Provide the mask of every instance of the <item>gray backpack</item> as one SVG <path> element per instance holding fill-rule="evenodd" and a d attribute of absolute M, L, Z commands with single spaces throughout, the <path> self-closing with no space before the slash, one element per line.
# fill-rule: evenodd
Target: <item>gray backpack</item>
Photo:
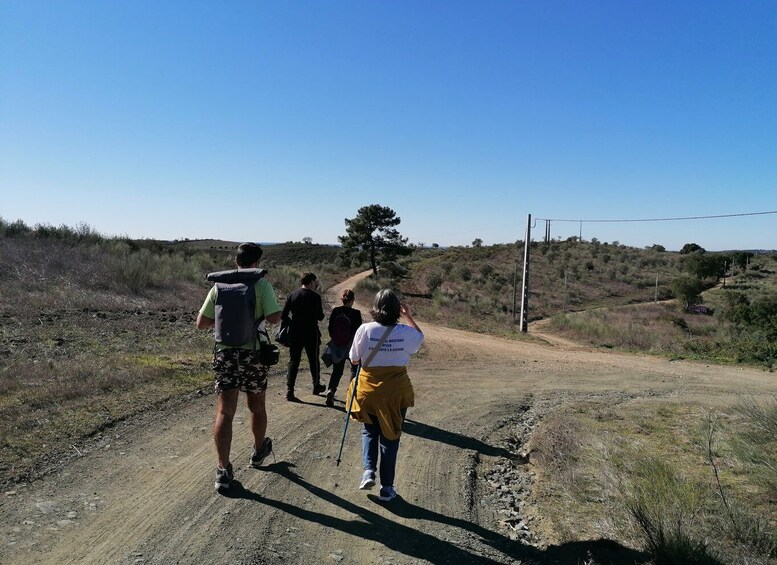
<path fill-rule="evenodd" d="M 254 290 L 255 284 L 268 272 L 263 269 L 242 269 L 209 273 L 205 278 L 209 281 L 214 282 L 217 289 L 215 312 L 215 339 L 216 343 L 232 347 L 237 347 L 256 340 L 258 327 L 263 318 L 255 320 L 256 295 Z"/>

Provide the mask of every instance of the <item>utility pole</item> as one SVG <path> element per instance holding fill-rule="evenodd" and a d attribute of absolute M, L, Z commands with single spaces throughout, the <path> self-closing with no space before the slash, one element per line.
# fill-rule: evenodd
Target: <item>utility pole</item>
<path fill-rule="evenodd" d="M 518 257 L 516 253 L 515 265 L 514 269 L 513 294 L 512 320 L 513 326 L 516 320 L 517 298 L 517 287 L 518 265 Z"/>
<path fill-rule="evenodd" d="M 522 294 L 520 320 L 520 331 L 527 334 L 528 328 L 528 292 L 530 250 L 531 234 L 531 214 L 528 214 L 527 226 L 526 231 L 526 236 L 524 242 L 524 262 L 523 269 Z"/>

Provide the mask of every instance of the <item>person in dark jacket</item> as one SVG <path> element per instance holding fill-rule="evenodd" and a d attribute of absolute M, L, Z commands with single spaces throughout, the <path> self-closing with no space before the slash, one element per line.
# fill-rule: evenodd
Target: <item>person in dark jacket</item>
<path fill-rule="evenodd" d="M 301 288 L 294 291 L 287 298 L 282 314 L 282 319 L 290 323 L 290 329 L 289 333 L 290 343 L 289 351 L 290 357 L 287 373 L 287 393 L 286 400 L 291 401 L 297 401 L 294 391 L 303 348 L 305 350 L 309 364 L 313 383 L 313 394 L 318 395 L 326 389 L 320 383 L 320 370 L 318 358 L 318 350 L 320 342 L 320 332 L 317 323 L 325 318 L 321 297 L 317 292 L 318 282 L 315 273 L 305 273 L 300 280 Z"/>
<path fill-rule="evenodd" d="M 339 383 L 342 376 L 350 347 L 357 330 L 362 324 L 361 312 L 353 307 L 355 295 L 352 289 L 344 289 L 341 298 L 343 305 L 333 309 L 328 322 L 328 331 L 331 339 L 330 344 L 332 352 L 333 367 L 326 393 L 326 405 L 330 407 L 334 406 L 334 397 Z M 349 334 L 346 342 L 339 334 L 344 326 L 348 326 Z M 355 378 L 359 366 L 350 364 L 351 370 L 351 379 Z M 348 319 L 347 323 L 343 324 L 341 317 Z M 338 338 L 343 343 L 337 343 Z"/>

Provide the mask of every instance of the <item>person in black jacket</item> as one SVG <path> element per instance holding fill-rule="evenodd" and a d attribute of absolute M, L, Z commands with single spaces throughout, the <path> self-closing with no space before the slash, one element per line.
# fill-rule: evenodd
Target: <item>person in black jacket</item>
<path fill-rule="evenodd" d="M 282 314 L 282 319 L 290 323 L 290 346 L 289 350 L 290 358 L 287 373 L 287 393 L 286 400 L 291 401 L 298 401 L 294 394 L 294 390 L 303 348 L 306 353 L 313 382 L 313 394 L 318 395 L 326 389 L 320 383 L 320 370 L 318 358 L 318 347 L 320 343 L 319 321 L 325 319 L 321 297 L 317 292 L 318 284 L 315 273 L 305 273 L 301 279 L 301 288 L 294 291 L 287 298 Z"/>
<path fill-rule="evenodd" d="M 333 309 L 329 319 L 328 328 L 332 353 L 333 367 L 326 393 L 326 405 L 330 407 L 334 406 L 334 396 L 343 373 L 345 363 L 348 358 L 348 353 L 356 331 L 362 324 L 361 312 L 353 307 L 355 295 L 351 289 L 344 289 L 341 298 L 343 305 Z M 355 378 L 359 366 L 350 364 L 351 370 L 351 379 Z M 341 334 L 345 331 L 344 327 L 348 329 L 347 337 Z"/>

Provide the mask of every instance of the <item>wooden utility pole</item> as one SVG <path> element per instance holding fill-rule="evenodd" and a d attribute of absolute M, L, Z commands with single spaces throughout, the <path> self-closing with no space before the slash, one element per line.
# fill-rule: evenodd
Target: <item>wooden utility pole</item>
<path fill-rule="evenodd" d="M 531 214 L 529 214 L 527 222 L 526 235 L 524 242 L 524 262 L 523 269 L 522 292 L 521 306 L 520 323 L 520 331 L 524 333 L 528 332 L 528 295 L 529 291 L 528 287 L 529 275 L 530 247 L 531 237 Z"/>
<path fill-rule="evenodd" d="M 518 266 L 518 258 L 516 253 L 515 265 L 514 269 L 513 290 L 512 322 L 514 326 L 516 321 L 517 307 L 517 288 Z"/>

